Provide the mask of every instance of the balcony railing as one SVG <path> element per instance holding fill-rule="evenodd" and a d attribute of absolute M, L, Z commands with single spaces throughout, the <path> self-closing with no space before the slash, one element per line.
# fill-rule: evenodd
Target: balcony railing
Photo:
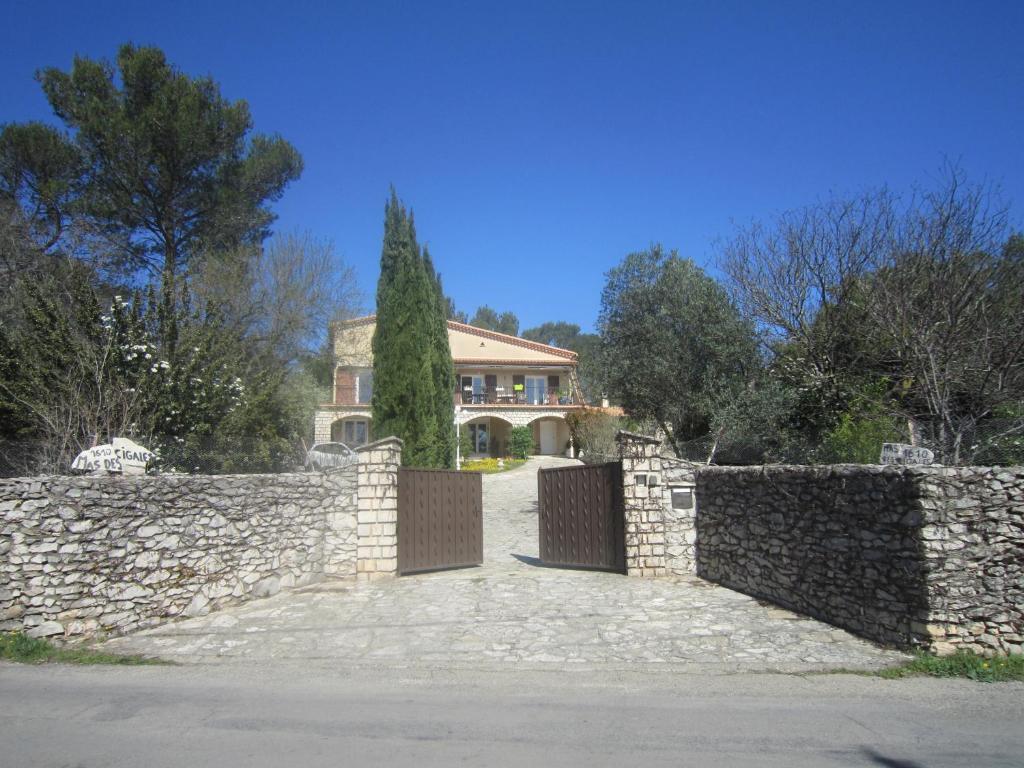
<path fill-rule="evenodd" d="M 510 388 L 496 387 L 485 387 L 476 390 L 466 389 L 456 393 L 456 401 L 466 405 L 516 405 L 561 406 L 577 404 L 577 399 L 572 391 L 562 388 L 531 388 L 517 391 Z"/>

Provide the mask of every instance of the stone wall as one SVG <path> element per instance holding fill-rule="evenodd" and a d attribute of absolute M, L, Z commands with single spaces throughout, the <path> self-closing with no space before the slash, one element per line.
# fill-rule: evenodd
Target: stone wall
<path fill-rule="evenodd" d="M 693 575 L 696 571 L 696 557 L 697 529 L 696 525 L 697 503 L 695 488 L 698 465 L 680 459 L 663 457 L 662 462 L 663 485 L 662 490 L 662 502 L 664 510 L 665 540 L 665 565 L 667 573 L 679 576 Z"/>
<path fill-rule="evenodd" d="M 967 467 L 952 469 L 908 469 L 907 474 L 914 479 L 920 500 L 922 519 L 920 533 L 925 559 L 925 582 L 928 598 L 928 615 L 925 627 L 914 626 L 915 634 L 923 636 L 941 654 L 964 648 L 980 652 L 1024 653 L 1024 467 L 1008 468 Z"/>
<path fill-rule="evenodd" d="M 925 647 L 944 654 L 960 648 L 989 653 L 1021 653 L 1024 618 L 1024 469 L 958 468 L 915 468 L 845 465 L 824 467 L 701 467 L 697 472 L 697 570 L 702 577 L 805 613 L 887 644 Z"/>
<path fill-rule="evenodd" d="M 662 460 L 659 440 L 627 432 L 621 431 L 616 435 L 622 464 L 625 529 L 625 555 L 627 574 L 632 576 L 651 577 L 666 575 L 665 542 L 665 529 L 662 482 Z"/>
<path fill-rule="evenodd" d="M 359 457 L 358 472 L 358 509 L 357 518 L 359 538 L 357 574 L 360 579 L 391 578 L 397 576 L 398 514 L 398 471 L 401 460 L 402 441 L 394 436 L 362 446 L 358 450 Z"/>
<path fill-rule="evenodd" d="M 333 473 L 217 476 L 173 475 L 129 477 L 49 477 L 0 479 L 0 630 L 23 630 L 34 636 L 84 636 L 141 629 L 175 617 L 200 615 L 227 603 L 268 596 L 283 588 L 308 584 L 330 575 L 355 576 L 357 568 L 356 473 L 354 468 Z"/>

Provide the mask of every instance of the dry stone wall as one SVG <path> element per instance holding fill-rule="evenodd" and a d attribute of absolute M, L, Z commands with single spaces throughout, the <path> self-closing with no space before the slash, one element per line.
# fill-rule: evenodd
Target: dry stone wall
<path fill-rule="evenodd" d="M 48 477 L 0 479 L 0 630 L 23 630 L 33 636 L 78 636 L 124 632 L 151 626 L 174 617 L 199 615 L 227 603 L 268 596 L 283 588 L 311 583 L 329 574 L 355 576 L 357 563 L 356 474 L 354 467 L 334 473 L 215 476 L 171 475 L 131 477 Z"/>
<path fill-rule="evenodd" d="M 697 571 L 702 577 L 797 610 L 885 643 L 923 647 L 945 654 L 961 648 L 987 653 L 1022 653 L 1024 612 L 1024 469 L 839 466 L 821 467 L 701 467 L 697 472 Z"/>
<path fill-rule="evenodd" d="M 925 626 L 914 626 L 915 634 L 923 636 L 938 652 L 947 653 L 961 647 L 978 652 L 1024 653 L 1024 468 L 990 468 L 969 467 L 953 469 L 907 469 L 918 490 L 922 517 L 920 536 L 925 560 L 925 582 L 928 598 L 928 616 Z"/>

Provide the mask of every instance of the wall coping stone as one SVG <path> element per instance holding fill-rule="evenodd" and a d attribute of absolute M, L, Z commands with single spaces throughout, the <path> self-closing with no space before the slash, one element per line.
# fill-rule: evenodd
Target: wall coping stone
<path fill-rule="evenodd" d="M 659 438 L 623 430 L 619 430 L 616 435 L 616 442 L 621 444 L 623 442 L 637 442 L 659 445 L 663 442 Z"/>
<path fill-rule="evenodd" d="M 356 453 L 361 453 L 388 446 L 393 446 L 400 450 L 404 445 L 403 441 L 399 438 L 395 436 L 389 436 L 373 442 L 365 444 L 356 448 Z"/>

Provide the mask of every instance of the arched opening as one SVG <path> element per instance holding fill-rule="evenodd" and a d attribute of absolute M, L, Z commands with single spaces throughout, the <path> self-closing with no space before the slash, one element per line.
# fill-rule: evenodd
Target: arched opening
<path fill-rule="evenodd" d="M 331 424 L 331 441 L 344 443 L 351 448 L 355 448 L 369 442 L 371 418 L 367 415 L 351 415 L 335 421 Z"/>
<path fill-rule="evenodd" d="M 533 431 L 534 447 L 535 453 L 539 455 L 569 455 L 570 447 L 570 431 L 564 418 L 556 416 L 543 416 L 532 420 L 529 425 Z"/>
<path fill-rule="evenodd" d="M 467 438 L 470 451 L 466 458 L 493 457 L 505 457 L 508 453 L 509 434 L 513 425 L 506 420 L 495 416 L 485 415 L 471 419 L 460 426 L 460 438 L 464 444 Z"/>

